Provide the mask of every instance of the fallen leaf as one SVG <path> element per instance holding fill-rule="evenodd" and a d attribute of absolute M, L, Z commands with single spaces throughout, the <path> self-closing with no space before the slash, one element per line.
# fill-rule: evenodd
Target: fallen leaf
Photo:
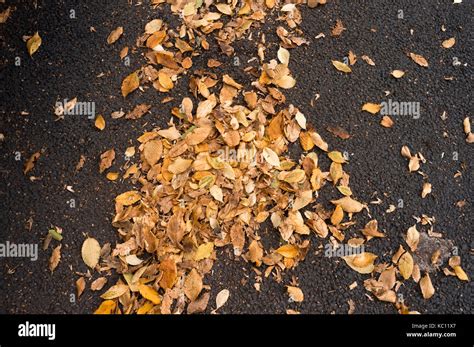
<path fill-rule="evenodd" d="M 422 293 L 424 299 L 429 299 L 434 295 L 435 291 L 435 290 L 432 284 L 430 277 L 428 273 L 426 273 L 425 276 L 422 277 L 419 282 Z"/>
<path fill-rule="evenodd" d="M 141 199 L 141 194 L 137 191 L 128 191 L 118 195 L 115 199 L 115 201 L 119 204 L 124 205 L 122 206 L 127 206 L 131 205 L 135 203 Z"/>
<path fill-rule="evenodd" d="M 77 298 L 79 298 L 82 294 L 85 289 L 86 282 L 85 281 L 84 277 L 80 277 L 76 282 Z"/>
<path fill-rule="evenodd" d="M 121 296 L 126 293 L 129 289 L 127 285 L 123 284 L 118 284 L 111 287 L 104 293 L 100 296 L 100 297 L 106 300 L 109 300 L 117 298 Z"/>
<path fill-rule="evenodd" d="M 383 116 L 383 117 L 380 123 L 383 127 L 388 128 L 389 128 L 393 127 L 394 123 L 392 119 L 388 116 Z"/>
<path fill-rule="evenodd" d="M 111 32 L 107 38 L 107 43 L 110 45 L 117 41 L 122 35 L 123 33 L 123 27 L 119 26 Z"/>
<path fill-rule="evenodd" d="M 337 61 L 333 60 L 332 63 L 334 67 L 338 70 L 346 73 L 350 73 L 352 72 L 351 68 L 347 65 L 339 61 Z"/>
<path fill-rule="evenodd" d="M 275 167 L 279 167 L 280 165 L 280 161 L 277 154 L 271 149 L 267 147 L 263 149 L 263 153 L 262 154 L 264 159 L 271 165 Z"/>
<path fill-rule="evenodd" d="M 343 31 L 347 29 L 343 26 L 343 25 L 342 21 L 338 19 L 337 18 L 335 26 L 332 28 L 331 32 L 331 36 L 336 37 L 340 36 Z"/>
<path fill-rule="evenodd" d="M 161 303 L 161 299 L 158 293 L 155 289 L 150 286 L 142 284 L 138 287 L 141 296 L 153 303 L 153 304 L 158 305 Z"/>
<path fill-rule="evenodd" d="M 214 249 L 214 243 L 212 242 L 206 242 L 208 243 L 201 244 L 196 251 L 194 258 L 194 260 L 198 261 L 209 258 L 212 254 Z"/>
<path fill-rule="evenodd" d="M 187 276 L 184 282 L 184 292 L 187 297 L 192 301 L 194 301 L 198 298 L 200 293 L 201 293 L 203 286 L 202 278 L 200 274 L 195 270 L 197 269 L 192 269 L 188 275 Z"/>
<path fill-rule="evenodd" d="M 31 155 L 30 157 L 25 164 L 24 167 L 23 173 L 26 174 L 34 168 L 36 162 L 39 158 L 41 156 L 41 152 L 39 151 Z"/>
<path fill-rule="evenodd" d="M 377 257 L 375 254 L 368 252 L 364 252 L 360 253 L 342 257 L 348 266 L 359 273 L 363 274 L 367 274 L 372 273 L 375 267 L 373 263 Z"/>
<path fill-rule="evenodd" d="M 287 286 L 287 289 L 290 299 L 295 302 L 302 302 L 304 299 L 304 295 L 301 289 L 298 287 L 291 286 Z"/>
<path fill-rule="evenodd" d="M 286 244 L 278 248 L 275 252 L 287 258 L 291 258 L 289 259 L 295 258 L 297 257 L 299 253 L 299 248 L 294 245 L 290 244 Z"/>
<path fill-rule="evenodd" d="M 413 258 L 409 252 L 405 252 L 399 259 L 398 262 L 398 266 L 400 273 L 403 277 L 406 280 L 410 278 L 412 274 L 414 265 Z"/>
<path fill-rule="evenodd" d="M 409 53 L 410 58 L 419 65 L 423 67 L 428 67 L 428 62 L 423 56 L 413 53 Z"/>
<path fill-rule="evenodd" d="M 81 252 L 82 258 L 85 264 L 91 268 L 94 269 L 98 263 L 99 261 L 101 248 L 98 241 L 96 239 L 92 238 L 87 238 L 84 242 L 82 246 Z"/>
<path fill-rule="evenodd" d="M 406 242 L 410 248 L 412 252 L 415 252 L 418 246 L 419 241 L 420 237 L 420 234 L 416 228 L 416 225 L 414 225 L 408 229 L 407 232 L 406 238 Z"/>
<path fill-rule="evenodd" d="M 405 72 L 401 70 L 393 70 L 391 73 L 392 76 L 397 79 L 402 78 L 404 76 Z"/>
<path fill-rule="evenodd" d="M 432 192 L 432 185 L 429 183 L 424 181 L 422 190 L 421 195 L 422 198 L 426 198 L 426 196 Z"/>
<path fill-rule="evenodd" d="M 280 46 L 280 47 L 277 53 L 278 58 L 280 62 L 286 66 L 288 66 L 290 57 L 290 54 L 288 50 Z"/>
<path fill-rule="evenodd" d="M 140 83 L 138 75 L 135 71 L 129 75 L 122 81 L 121 90 L 123 97 L 125 97 L 132 92 L 138 88 Z"/>
<path fill-rule="evenodd" d="M 104 300 L 94 313 L 95 314 L 113 314 L 116 309 L 116 302 L 112 300 Z"/>
<path fill-rule="evenodd" d="M 456 41 L 454 37 L 451 38 L 446 40 L 445 39 L 442 43 L 442 47 L 446 49 L 452 48 L 455 45 Z"/>
<path fill-rule="evenodd" d="M 110 168 L 115 158 L 115 153 L 114 149 L 110 149 L 101 154 L 100 159 L 101 159 L 99 165 L 99 172 L 101 173 L 105 171 L 106 169 Z"/>
<path fill-rule="evenodd" d="M 49 268 L 52 273 L 57 267 L 60 261 L 61 257 L 61 249 L 62 245 L 58 245 L 53 251 L 49 260 Z"/>
<path fill-rule="evenodd" d="M 381 110 L 382 106 L 381 104 L 369 103 L 365 103 L 362 107 L 362 111 L 366 111 L 372 114 L 376 114 Z"/>
<path fill-rule="evenodd" d="M 331 202 L 335 205 L 340 205 L 345 212 L 352 213 L 356 213 L 361 211 L 365 206 L 361 203 L 347 196 L 344 197 L 337 200 L 331 200 Z"/>
<path fill-rule="evenodd" d="M 216 309 L 213 311 L 217 311 L 220 308 L 227 302 L 230 295 L 230 293 L 228 289 L 223 289 L 217 294 L 216 299 Z"/>
<path fill-rule="evenodd" d="M 107 282 L 107 278 L 105 277 L 100 277 L 98 278 L 92 282 L 90 287 L 92 291 L 97 291 L 102 289 Z"/>
<path fill-rule="evenodd" d="M 95 120 L 95 127 L 102 131 L 103 130 L 104 130 L 106 125 L 105 120 L 102 115 L 98 115 Z"/>
<path fill-rule="evenodd" d="M 42 40 L 38 32 L 37 32 L 30 38 L 29 38 L 26 44 L 29 55 L 32 56 L 38 49 L 41 45 L 42 44 Z"/>
<path fill-rule="evenodd" d="M 190 314 L 202 312 L 204 312 L 207 307 L 210 298 L 210 294 L 208 293 L 204 293 L 201 297 L 194 301 L 189 304 L 187 308 L 187 313 Z"/>

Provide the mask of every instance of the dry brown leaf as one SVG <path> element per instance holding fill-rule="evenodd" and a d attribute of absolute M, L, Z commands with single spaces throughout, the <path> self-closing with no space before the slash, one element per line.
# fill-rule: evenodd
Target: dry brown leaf
<path fill-rule="evenodd" d="M 135 203 L 141 199 L 141 194 L 137 191 L 128 191 L 118 195 L 115 199 L 116 203 L 121 204 L 119 205 L 127 206 L 131 205 Z"/>
<path fill-rule="evenodd" d="M 102 289 L 107 282 L 107 278 L 105 277 L 100 277 L 98 278 L 92 282 L 90 287 L 92 291 L 97 291 Z"/>
<path fill-rule="evenodd" d="M 424 67 L 429 67 L 428 62 L 423 56 L 413 53 L 409 53 L 410 58 L 416 63 L 421 66 Z"/>
<path fill-rule="evenodd" d="M 53 251 L 49 260 L 49 268 L 52 273 L 57 267 L 60 261 L 61 257 L 61 249 L 62 245 L 58 245 Z"/>
<path fill-rule="evenodd" d="M 424 182 L 423 185 L 421 195 L 422 198 L 426 198 L 426 196 L 432 192 L 432 187 L 431 183 L 427 182 Z"/>
<path fill-rule="evenodd" d="M 446 40 L 445 39 L 442 43 L 442 47 L 446 49 L 452 48 L 455 45 L 456 41 L 454 37 L 451 38 Z"/>
<path fill-rule="evenodd" d="M 302 302 L 304 299 L 304 295 L 302 291 L 299 287 L 291 286 L 287 286 L 287 289 L 290 299 L 295 302 Z"/>
<path fill-rule="evenodd" d="M 343 25 L 342 21 L 338 19 L 337 18 L 335 26 L 332 28 L 331 32 L 331 36 L 336 37 L 340 36 L 343 31 L 347 29 L 343 26 Z"/>
<path fill-rule="evenodd" d="M 393 127 L 394 123 L 392 119 L 388 116 L 383 116 L 383 117 L 380 123 L 383 127 L 388 128 L 389 128 Z"/>
<path fill-rule="evenodd" d="M 25 162 L 23 173 L 26 174 L 34 168 L 36 162 L 39 158 L 41 155 L 41 151 L 38 151 L 31 155 L 29 159 Z"/>
<path fill-rule="evenodd" d="M 107 38 L 107 43 L 110 45 L 117 41 L 122 35 L 123 33 L 123 27 L 119 26 L 111 32 Z"/>
<path fill-rule="evenodd" d="M 79 298 L 81 296 L 85 289 L 86 283 L 84 277 L 80 277 L 76 282 L 77 298 Z"/>
<path fill-rule="evenodd" d="M 114 149 L 110 149 L 101 154 L 100 159 L 101 159 L 99 165 L 99 172 L 101 173 L 105 171 L 107 169 L 111 167 L 113 162 L 115 158 L 115 153 Z"/>
<path fill-rule="evenodd" d="M 203 286 L 202 278 L 200 274 L 193 268 L 187 276 L 184 282 L 184 292 L 186 296 L 187 296 L 189 300 L 194 301 L 197 299 L 202 290 Z"/>

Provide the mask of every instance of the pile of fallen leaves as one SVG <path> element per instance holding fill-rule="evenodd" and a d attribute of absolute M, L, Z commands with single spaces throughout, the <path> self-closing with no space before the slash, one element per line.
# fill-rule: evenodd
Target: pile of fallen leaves
<path fill-rule="evenodd" d="M 163 19 L 151 20 L 137 41 L 138 48 L 146 50 L 147 64 L 126 76 L 120 89 L 124 97 L 148 84 L 161 93 L 170 93 L 184 74 L 189 76 L 189 88 L 193 97 L 184 97 L 172 111 L 173 118 L 166 128 L 151 129 L 138 138 L 139 162 L 128 161 L 122 178 L 131 180 L 138 188 L 116 196 L 114 224 L 123 240 L 113 248 L 108 244 L 102 247 L 93 239 L 87 239 L 82 248 L 82 256 L 88 266 L 102 273 L 113 269 L 122 275 L 117 283 L 100 295 L 104 300 L 95 313 L 161 313 L 202 312 L 208 307 L 210 293 L 202 278 L 211 271 L 216 255 L 216 249 L 229 245 L 235 254 L 258 267 L 265 267 L 261 275 L 281 281 L 281 271 L 293 268 L 304 259 L 310 247 L 310 233 L 330 239 L 335 249 L 345 241 L 345 230 L 354 225 L 353 215 L 367 209 L 367 205 L 358 201 L 349 186 L 349 175 L 343 170 L 348 158 L 330 147 L 294 105 L 288 104 L 281 90 L 295 87 L 296 81 L 289 68 L 291 49 L 308 43 L 298 26 L 302 18 L 296 3 L 281 4 L 275 0 L 219 3 L 211 1 L 168 1 L 170 10 L 182 20 L 179 27 L 171 29 Z M 366 252 L 343 257 L 348 266 L 360 273 L 372 275 L 363 285 L 379 299 L 396 304 L 401 313 L 411 312 L 397 297 L 396 292 L 403 281 L 411 277 L 420 284 L 423 296 L 427 299 L 435 293 L 426 267 L 421 268 L 413 256 L 422 240 L 429 243 L 432 235 L 425 236 L 412 227 L 405 236 L 409 251 L 400 246 L 390 263 L 375 264 L 378 255 Z M 221 76 L 212 69 L 223 64 L 216 59 L 207 60 L 209 71 L 192 69 L 194 59 L 215 42 L 224 55 L 234 55 L 233 41 L 247 38 L 273 13 L 281 24 L 275 29 L 280 41 L 277 56 L 267 58 L 265 36 L 260 34 L 257 53 L 261 66 L 245 71 L 256 78 L 250 86 L 244 86 L 228 74 Z M 264 249 L 261 240 L 261 224 L 269 221 L 280 235 L 282 243 L 278 249 Z M 352 238 L 346 242 L 350 247 L 359 247 L 371 239 L 385 237 L 373 219 L 361 231 L 363 237 Z M 333 208 L 324 208 L 317 200 L 325 186 L 336 190 L 341 197 L 331 201 Z M 114 118 L 138 119 L 148 112 L 150 105 L 140 104 L 127 114 L 123 112 L 112 114 Z M 458 257 L 451 257 L 445 273 L 467 280 Z M 107 172 L 116 157 L 112 148 L 101 155 L 100 172 Z M 295 284 L 287 287 L 290 299 L 297 302 L 305 300 L 302 290 Z M 402 152 L 410 161 L 410 171 L 417 171 L 422 154 L 411 155 L 406 147 Z M 297 161 L 287 155 L 290 144 L 299 144 L 304 153 Z M 219 309 L 230 295 L 225 288 L 218 294 L 214 308 Z M 107 44 L 114 44 L 124 32 L 120 26 L 109 35 Z M 92 282 L 92 290 L 101 290 L 106 282 L 105 276 Z M 332 61 L 336 69 L 348 73 L 352 69 L 344 63 Z M 330 167 L 322 168 L 318 159 L 321 155 L 330 158 Z M 378 112 L 378 105 L 366 104 L 363 109 L 374 114 Z M 124 154 L 131 159 L 136 155 L 135 147 L 129 147 Z M 104 130 L 105 122 L 102 117 L 95 121 L 98 128 Z M 345 29 L 340 22 L 332 35 L 339 35 Z M 108 171 L 107 178 L 115 180 L 120 174 Z M 77 286 L 81 293 L 85 285 L 82 276 Z M 308 1 L 309 8 L 326 1 Z M 159 6 L 165 0 L 154 0 L 152 6 Z M 122 58 L 128 54 L 128 48 L 119 52 Z"/>

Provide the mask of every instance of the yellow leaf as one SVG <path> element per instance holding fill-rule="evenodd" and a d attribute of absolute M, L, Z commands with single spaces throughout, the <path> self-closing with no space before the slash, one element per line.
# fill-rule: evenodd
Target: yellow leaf
<path fill-rule="evenodd" d="M 422 293 L 424 299 L 428 299 L 432 297 L 434 295 L 435 291 L 435 290 L 432 284 L 429 274 L 428 273 L 424 276 L 423 276 L 419 282 Z"/>
<path fill-rule="evenodd" d="M 112 300 L 106 300 L 101 303 L 101 304 L 96 310 L 94 313 L 95 314 L 111 314 L 115 311 L 116 307 L 116 302 Z"/>
<path fill-rule="evenodd" d="M 161 299 L 158 293 L 155 289 L 150 286 L 149 286 L 142 284 L 138 287 L 140 294 L 146 299 L 150 301 L 154 304 L 157 305 L 161 303 Z"/>
<path fill-rule="evenodd" d="M 120 297 L 128 291 L 128 286 L 124 284 L 118 284 L 109 288 L 106 292 L 101 295 L 101 298 L 108 300 Z"/>
<path fill-rule="evenodd" d="M 352 192 L 350 188 L 346 186 L 337 186 L 337 188 L 341 194 L 343 194 L 345 196 L 351 196 L 352 194 Z"/>
<path fill-rule="evenodd" d="M 30 55 L 31 56 L 36 52 L 41 45 L 42 44 L 42 40 L 38 32 L 37 32 L 30 38 L 29 38 L 26 44 L 28 52 Z"/>
<path fill-rule="evenodd" d="M 351 68 L 347 65 L 339 61 L 337 61 L 333 60 L 332 63 L 334 67 L 338 70 L 346 73 L 350 73 L 352 72 Z"/>
<path fill-rule="evenodd" d="M 147 301 L 140 307 L 138 309 L 136 313 L 140 315 L 141 314 L 145 314 L 149 312 L 154 306 L 154 303 L 150 302 L 152 301 Z"/>
<path fill-rule="evenodd" d="M 275 252 L 285 257 L 285 258 L 289 258 L 292 259 L 298 256 L 299 252 L 299 250 L 297 246 L 291 244 L 287 244 L 278 248 Z"/>
<path fill-rule="evenodd" d="M 139 192 L 137 191 L 128 191 L 126 192 L 121 194 L 116 197 L 115 200 L 118 203 L 125 206 L 131 205 L 140 200 L 141 196 Z"/>
<path fill-rule="evenodd" d="M 105 120 L 102 115 L 98 115 L 95 120 L 95 127 L 102 131 L 103 130 L 104 130 L 106 125 Z"/>
<path fill-rule="evenodd" d="M 345 158 L 344 157 L 341 152 L 337 151 L 333 151 L 328 153 L 328 157 L 334 162 L 339 163 L 341 164 L 346 162 Z"/>
<path fill-rule="evenodd" d="M 336 226 L 336 225 L 340 224 L 343 219 L 344 215 L 344 214 L 343 210 L 341 206 L 337 205 L 331 216 L 331 223 Z"/>
<path fill-rule="evenodd" d="M 398 267 L 400 271 L 400 273 L 403 277 L 406 280 L 410 278 L 413 272 L 414 264 L 413 259 L 410 253 L 409 252 L 405 252 L 400 258 L 398 262 Z"/>
<path fill-rule="evenodd" d="M 92 238 L 87 238 L 84 242 L 82 246 L 81 251 L 82 258 L 85 264 L 91 268 L 95 268 L 99 261 L 101 248 L 99 243 L 96 239 Z"/>
<path fill-rule="evenodd" d="M 208 243 L 201 244 L 196 251 L 194 258 L 196 261 L 200 261 L 200 260 L 209 258 L 211 255 L 214 249 L 214 243 L 212 242 L 206 242 Z"/>
<path fill-rule="evenodd" d="M 365 103 L 362 107 L 362 111 L 366 111 L 372 114 L 376 114 L 381 110 L 382 106 L 383 105 L 371 103 Z"/>
<path fill-rule="evenodd" d="M 453 268 L 455 272 L 457 277 L 461 280 L 465 281 L 469 281 L 469 279 L 467 275 L 464 271 L 461 266 L 457 265 L 459 266 L 454 266 Z"/>
<path fill-rule="evenodd" d="M 341 179 L 343 175 L 342 165 L 338 163 L 334 162 L 332 162 L 330 166 L 330 175 L 334 185 L 336 185 L 340 178 Z"/>
<path fill-rule="evenodd" d="M 121 90 L 122 92 L 123 97 L 125 97 L 139 87 L 139 78 L 137 73 L 133 71 L 133 73 L 127 76 L 122 82 Z"/>

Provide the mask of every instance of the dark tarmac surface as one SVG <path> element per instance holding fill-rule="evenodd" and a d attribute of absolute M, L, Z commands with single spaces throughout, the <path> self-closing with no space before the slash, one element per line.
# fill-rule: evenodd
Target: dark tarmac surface
<path fill-rule="evenodd" d="M 120 80 L 145 62 L 140 51 L 130 53 L 131 65 L 126 67 L 117 55 L 123 46 L 133 47 L 148 20 L 160 17 L 161 10 L 152 11 L 147 3 L 137 6 L 121 1 L 38 1 L 38 9 L 21 2 L 5 24 L 0 24 L 1 46 L 1 106 L 0 131 L 6 138 L 1 144 L 0 184 L 0 242 L 39 243 L 39 258 L 36 262 L 15 258 L 0 259 L 0 311 L 7 313 L 91 313 L 100 303 L 99 295 L 87 289 L 78 301 L 70 302 L 78 276 L 73 273 L 87 271 L 79 253 L 86 233 L 102 243 L 117 241 L 116 231 L 111 225 L 114 209 L 113 198 L 128 187 L 126 183 L 108 181 L 98 170 L 98 155 L 113 147 L 118 155 L 113 167 L 117 169 L 124 163 L 123 153 L 144 130 L 167 123 L 173 102 L 163 105 L 159 102 L 167 95 L 150 90 L 134 93 L 124 100 L 120 94 Z M 366 249 L 387 261 L 403 241 L 403 233 L 415 223 L 413 216 L 427 215 L 436 217 L 435 229 L 458 246 L 464 269 L 470 278 L 474 277 L 472 257 L 474 213 L 473 202 L 473 171 L 474 146 L 465 142 L 461 120 L 472 115 L 472 0 L 453 5 L 452 0 L 394 1 L 330 1 L 327 5 L 313 9 L 302 7 L 304 36 L 310 40 L 310 45 L 291 50 L 290 69 L 297 80 L 296 87 L 284 92 L 288 101 L 298 107 L 332 147 L 350 153 L 350 163 L 344 168 L 351 176 L 351 186 L 358 200 L 367 202 L 380 197 L 381 205 L 370 205 L 370 212 L 388 236 L 384 239 L 370 241 Z M 294 271 L 286 272 L 280 285 L 271 279 L 264 279 L 259 293 L 254 288 L 255 274 L 250 265 L 229 255 L 220 254 L 212 272 L 204 281 L 211 286 L 210 312 L 217 292 L 225 288 L 230 290 L 230 300 L 219 311 L 223 313 L 284 313 L 289 308 L 305 313 L 347 313 L 349 298 L 356 303 L 355 313 L 397 313 L 393 305 L 373 299 L 363 286 L 364 276 L 350 269 L 342 260 L 328 258 L 314 252 L 328 241 L 313 237 L 311 249 L 306 259 Z M 399 291 L 411 309 L 424 313 L 473 313 L 473 286 L 439 271 L 430 275 L 437 293 L 428 302 L 422 298 L 418 284 L 406 280 Z M 389 130 L 378 125 L 381 117 L 359 111 L 364 102 L 381 102 L 389 100 L 420 102 L 421 112 L 419 119 L 408 116 L 392 116 L 395 126 Z M 103 114 L 107 122 L 107 128 L 100 133 L 86 116 L 68 116 L 55 123 L 54 106 L 56 102 L 76 97 L 81 101 L 95 102 L 97 114 Z M 41 250 L 42 240 L 52 224 L 64 229 L 61 263 L 52 275 L 47 268 L 52 248 Z M 433 186 L 433 193 L 425 199 L 420 198 L 423 176 L 408 172 L 407 160 L 400 155 L 402 145 L 408 145 L 413 152 L 421 152 L 428 161 L 421 168 Z M 153 105 L 151 113 L 138 120 L 111 119 L 110 114 L 121 109 L 127 112 L 136 105 L 145 102 Z M 331 60 L 342 60 L 350 49 L 359 57 L 352 74 L 341 74 L 331 64 Z M 290 283 L 292 275 L 296 276 L 306 298 L 301 304 L 289 303 L 285 285 Z M 22 37 L 39 31 L 44 42 L 32 59 L 28 55 Z M 248 43 L 236 43 L 236 53 L 243 63 L 254 56 L 257 50 Z M 43 148 L 45 152 L 28 175 L 23 175 L 23 165 L 30 155 Z M 219 59 L 227 64 L 224 68 L 238 81 L 245 81 L 246 75 L 231 65 L 231 59 L 219 54 Z M 118 26 L 124 26 L 124 36 L 113 46 L 106 45 L 107 34 Z M 341 141 L 326 130 L 327 126 L 341 126 L 353 136 Z M 429 69 L 421 68 L 407 57 L 407 52 L 416 52 L 429 60 Z M 171 94 L 178 100 L 187 95 L 187 82 L 181 81 Z M 337 18 L 348 28 L 337 38 L 329 36 Z M 365 212 L 355 216 L 358 223 L 352 234 L 370 219 Z M 441 41 L 456 36 L 456 45 L 450 49 L 441 48 Z M 396 80 L 389 75 L 394 68 L 407 71 L 402 79 Z M 260 232 L 268 242 L 279 239 L 272 230 Z M 390 204 L 397 205 L 400 198 L 405 205 L 392 213 L 384 213 Z M 75 167 L 81 155 L 86 157 L 84 168 L 75 174 Z M 194 63 L 198 66 L 217 53 L 209 51 Z M 365 54 L 373 59 L 377 66 L 369 66 L 359 58 Z M 34 219 L 31 232 L 24 226 L 30 217 Z M 313 108 L 309 103 L 316 93 L 321 94 Z M 454 205 L 461 200 L 467 200 L 463 209 Z M 267 58 L 277 51 L 275 46 L 268 49 Z M 359 284 L 353 291 L 347 287 L 355 281 Z M 75 199 L 76 208 L 69 207 L 69 199 Z M 21 66 L 15 66 L 15 57 L 21 58 Z M 315 39 L 320 32 L 327 34 L 325 38 Z M 461 66 L 452 66 L 455 58 L 461 62 Z M 21 153 L 21 160 L 15 161 L 16 152 Z M 75 19 L 70 18 L 70 9 L 75 11 Z M 114 284 L 114 276 L 110 276 L 108 285 Z M 446 120 L 440 119 L 444 111 L 448 115 Z M 459 169 L 461 178 L 452 177 Z M 398 18 L 399 10 L 403 11 L 403 19 Z M 74 193 L 65 189 L 72 185 Z M 39 179 L 30 181 L 31 174 Z"/>

